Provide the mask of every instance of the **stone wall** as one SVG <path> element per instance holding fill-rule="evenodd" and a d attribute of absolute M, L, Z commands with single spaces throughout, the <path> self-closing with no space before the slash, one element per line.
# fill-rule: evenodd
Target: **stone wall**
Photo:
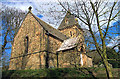
<path fill-rule="evenodd" d="M 93 66 L 92 62 L 92 58 L 91 58 L 84 54 L 82 54 L 83 56 L 83 63 L 84 61 L 83 66 L 86 67 L 92 67 Z"/>
<path fill-rule="evenodd" d="M 59 57 L 59 67 L 78 67 L 76 66 L 80 67 L 81 65 L 80 58 L 81 60 L 80 55 L 81 53 L 82 55 L 83 62 L 83 66 L 84 66 L 88 67 L 87 66 L 92 64 L 86 61 L 88 60 L 91 61 L 92 59 L 86 56 L 84 53 L 86 53 L 84 41 L 83 31 L 80 29 L 79 30 L 77 26 L 71 26 L 71 27 L 60 30 L 63 34 L 69 37 L 73 38 L 74 37 L 78 37 L 76 36 L 81 35 L 81 39 L 80 39 L 78 44 L 76 48 L 78 49 L 75 49 L 69 50 L 62 52 L 60 52 Z"/>
<path fill-rule="evenodd" d="M 78 28 L 78 27 L 74 25 L 75 26 L 71 26 L 71 27 L 60 30 L 63 34 L 69 37 L 74 38 L 72 37 L 76 37 L 80 34 L 83 35 L 83 32 L 79 29 Z"/>
<path fill-rule="evenodd" d="M 19 30 L 14 39 L 14 42 L 12 46 L 11 58 L 13 58 L 15 59 L 11 59 L 10 61 L 9 70 L 25 69 L 28 68 L 33 69 L 37 68 L 38 70 L 40 63 L 43 63 L 43 65 L 45 64 L 44 61 L 44 58 L 42 62 L 40 62 L 40 58 L 43 58 L 43 55 L 40 56 L 41 53 L 34 54 L 22 57 L 20 57 L 19 56 L 25 55 L 31 53 L 42 51 L 44 51 L 46 48 L 46 36 L 44 32 L 46 32 L 43 29 L 33 16 L 29 13 L 24 20 Z M 28 53 L 25 51 L 26 47 L 26 36 L 27 36 L 29 40 L 28 41 Z M 14 58 L 14 57 L 18 57 L 20 58 Z"/>
<path fill-rule="evenodd" d="M 80 55 L 81 53 L 76 51 L 76 49 L 73 49 L 65 51 L 61 52 L 63 51 L 59 52 L 58 59 L 59 64 L 59 68 L 65 68 L 78 67 L 89 67 L 93 66 L 92 62 L 92 58 L 87 57 L 84 53 L 82 53 L 82 57 L 83 65 L 81 65 L 81 59 Z"/>
<path fill-rule="evenodd" d="M 56 52 L 58 48 L 59 48 L 62 43 L 61 41 L 56 38 L 50 36 L 49 39 L 49 53 L 50 51 L 49 56 L 49 66 L 52 67 L 57 67 L 57 57 Z"/>
<path fill-rule="evenodd" d="M 13 58 L 15 59 L 11 59 L 10 61 L 9 70 L 13 70 L 28 69 L 34 69 L 45 68 L 45 63 L 46 53 L 48 52 L 45 52 L 48 45 L 47 44 L 47 35 L 45 34 L 46 32 L 33 16 L 29 13 L 24 20 L 17 34 L 14 39 L 14 42 L 12 46 L 11 58 Z M 56 56 L 56 51 L 60 46 L 62 42 L 56 38 L 55 38 L 51 36 L 49 36 L 49 65 L 52 66 L 56 67 L 57 63 Z M 29 39 L 28 44 L 28 53 L 26 53 L 25 48 L 26 50 L 26 44 L 27 40 L 26 39 L 26 35 Z M 22 56 L 23 54 L 24 55 L 32 53 L 35 53 L 36 51 L 36 54 L 27 55 L 27 56 Z M 18 58 L 14 58 L 15 57 L 18 57 Z M 21 57 L 18 56 L 21 56 Z"/>
<path fill-rule="evenodd" d="M 87 57 L 87 67 L 92 67 L 93 66 L 92 62 L 92 58 Z"/>
<path fill-rule="evenodd" d="M 80 67 L 80 54 L 78 51 L 77 53 L 75 49 L 70 49 L 72 50 L 65 51 L 61 52 L 63 51 L 59 52 L 58 59 L 59 64 L 59 68 L 65 68 L 76 67 Z"/>

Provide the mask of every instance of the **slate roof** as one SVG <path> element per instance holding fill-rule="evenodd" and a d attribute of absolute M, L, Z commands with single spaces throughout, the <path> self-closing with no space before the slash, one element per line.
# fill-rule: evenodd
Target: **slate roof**
<path fill-rule="evenodd" d="M 33 16 L 39 23 L 42 27 L 52 35 L 63 41 L 64 40 L 68 39 L 68 37 L 67 37 L 58 30 L 54 28 L 45 22 L 41 20 L 41 19 L 37 17 L 33 14 L 30 12 Z"/>
<path fill-rule="evenodd" d="M 64 40 L 64 41 L 61 45 L 59 49 L 56 51 L 61 51 L 71 49 L 77 46 L 80 38 L 82 36 L 79 35 L 78 37 L 70 38 L 66 40 Z"/>
<path fill-rule="evenodd" d="M 26 14 L 26 16 L 25 16 L 23 21 L 25 20 L 26 17 L 30 12 L 32 15 L 39 23 L 44 28 L 44 30 L 48 31 L 50 33 L 50 35 L 52 35 L 59 39 L 59 40 L 63 41 L 69 38 L 70 38 L 61 33 L 60 31 L 54 28 L 40 19 L 41 19 L 35 16 L 35 15 L 30 11 Z M 17 32 L 15 33 L 15 36 L 17 35 L 18 31 L 22 25 L 21 23 L 20 27 L 17 29 Z M 23 23 L 23 22 L 22 22 Z"/>
<path fill-rule="evenodd" d="M 58 28 L 59 30 L 63 29 L 67 27 L 69 27 L 76 24 L 78 22 L 76 21 L 74 16 L 70 14 L 70 10 L 68 10 L 68 11 L 61 23 L 59 27 Z M 68 22 L 68 24 L 66 23 L 65 22 L 66 18 Z"/>

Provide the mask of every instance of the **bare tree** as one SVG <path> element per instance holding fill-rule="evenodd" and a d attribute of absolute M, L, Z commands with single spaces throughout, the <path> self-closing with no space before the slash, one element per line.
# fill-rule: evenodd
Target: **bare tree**
<path fill-rule="evenodd" d="M 88 30 L 90 34 L 89 37 L 85 37 L 90 39 L 86 39 L 84 40 L 88 43 L 85 43 L 90 47 L 95 48 L 101 57 L 104 64 L 105 69 L 106 67 L 107 76 L 108 78 L 112 77 L 112 74 L 111 69 L 108 64 L 108 61 L 106 51 L 106 46 L 109 42 L 110 40 L 114 40 L 113 35 L 111 35 L 109 30 L 113 27 L 115 27 L 116 26 L 111 26 L 111 23 L 118 21 L 117 17 L 120 12 L 120 10 L 118 10 L 119 6 L 117 1 L 116 2 L 102 1 L 101 0 L 95 1 L 94 2 L 90 0 L 85 2 L 86 1 L 80 0 L 66 1 L 67 2 L 60 0 L 58 0 L 59 4 L 57 5 L 60 5 L 63 9 L 62 8 L 60 12 L 59 9 L 55 8 L 57 6 L 50 7 L 48 11 L 48 13 L 43 10 L 39 10 L 37 9 L 41 14 L 42 12 L 49 16 L 51 16 L 55 18 L 53 19 L 60 21 L 63 17 L 69 8 L 70 10 L 70 14 L 73 15 L 80 20 L 80 26 L 84 26 L 87 27 Z M 47 3 L 47 5 L 50 5 L 50 3 Z M 61 16 L 57 16 L 56 18 L 56 14 Z M 41 7 L 43 6 L 38 5 Z M 117 35 L 117 32 L 116 33 Z"/>
<path fill-rule="evenodd" d="M 95 45 L 97 51 L 101 57 L 104 64 L 104 66 L 106 70 L 107 76 L 108 78 L 113 77 L 112 74 L 111 69 L 108 64 L 108 61 L 106 51 L 106 39 L 109 38 L 110 38 L 108 32 L 110 27 L 111 27 L 110 23 L 116 21 L 117 21 L 117 17 L 120 12 L 120 9 L 118 12 L 118 7 L 120 6 L 117 6 L 117 2 L 104 2 L 100 0 L 96 1 L 98 2 L 93 2 L 90 0 L 86 2 L 77 0 L 75 0 L 75 1 L 71 3 L 72 2 L 69 2 L 66 4 L 61 1 L 58 1 L 61 6 L 67 11 L 67 9 L 66 5 L 70 5 L 69 6 L 71 10 L 70 14 L 73 15 L 79 19 L 84 25 L 85 26 L 87 26 L 89 31 L 91 35 L 93 40 L 93 44 Z M 95 30 L 97 34 L 98 33 L 100 41 L 99 39 L 99 41 L 97 40 L 98 36 L 96 38 L 95 32 Z"/>
<path fill-rule="evenodd" d="M 2 40 L 3 38 L 2 44 L 2 48 L 1 46 L 2 50 L 2 55 L 5 50 L 5 49 L 9 49 L 12 47 L 7 46 L 9 47 L 6 47 L 7 43 L 11 43 L 12 46 L 13 40 L 13 39 L 18 29 L 21 24 L 21 21 L 22 23 L 24 16 L 25 18 L 25 12 L 21 11 L 23 10 L 18 10 L 14 8 L 10 8 L 3 5 L 2 7 L 4 7 L 4 10 L 3 8 L 1 12 L 2 18 L 2 38 L 3 36 Z"/>
<path fill-rule="evenodd" d="M 18 30 L 22 22 L 24 17 L 25 17 L 25 12 L 24 12 L 21 10 L 19 10 L 15 8 L 11 8 L 4 5 L 3 5 L 1 10 L 0 11 L 1 15 L 0 13 L 2 20 L 2 24 L 1 22 L 2 26 L 1 28 L 2 36 L 2 44 L 0 48 L 2 56 L 2 60 L 3 58 L 2 62 L 4 62 L 3 64 L 4 66 L 6 61 L 6 63 L 9 62 L 9 61 L 8 57 L 9 59 L 8 52 L 10 49 L 11 49 L 14 37 L 16 34 L 16 33 Z"/>

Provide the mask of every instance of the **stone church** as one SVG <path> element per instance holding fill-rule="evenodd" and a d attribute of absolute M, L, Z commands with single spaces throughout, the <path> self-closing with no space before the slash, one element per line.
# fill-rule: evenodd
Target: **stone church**
<path fill-rule="evenodd" d="M 70 14 L 70 11 L 67 12 L 58 29 L 56 29 L 51 26 L 43 21 L 39 18 L 34 15 L 31 11 L 31 8 L 33 7 L 29 7 L 29 10 L 24 19 L 15 37 L 14 38 L 14 42 L 12 46 L 11 57 L 9 66 L 9 70 L 13 70 L 30 69 L 51 68 L 62 68 L 81 67 L 91 67 L 92 65 L 92 59 L 86 55 L 86 53 L 84 41 L 84 35 L 83 37 L 84 32 L 83 31 L 80 27 L 78 23 L 78 21 L 74 16 Z"/>

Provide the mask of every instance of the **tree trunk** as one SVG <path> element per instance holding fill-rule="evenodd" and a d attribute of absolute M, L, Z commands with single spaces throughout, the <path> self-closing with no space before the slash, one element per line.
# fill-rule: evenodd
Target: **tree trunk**
<path fill-rule="evenodd" d="M 104 59 L 103 60 L 104 66 L 106 70 L 106 72 L 108 79 L 112 78 L 113 77 L 112 74 L 111 69 L 106 58 Z"/>
<path fill-rule="evenodd" d="M 105 67 L 108 79 L 112 78 L 113 77 L 112 74 L 111 69 L 108 62 L 107 57 L 106 51 L 107 53 L 106 48 L 105 41 L 103 39 L 103 59 L 104 67 Z"/>

